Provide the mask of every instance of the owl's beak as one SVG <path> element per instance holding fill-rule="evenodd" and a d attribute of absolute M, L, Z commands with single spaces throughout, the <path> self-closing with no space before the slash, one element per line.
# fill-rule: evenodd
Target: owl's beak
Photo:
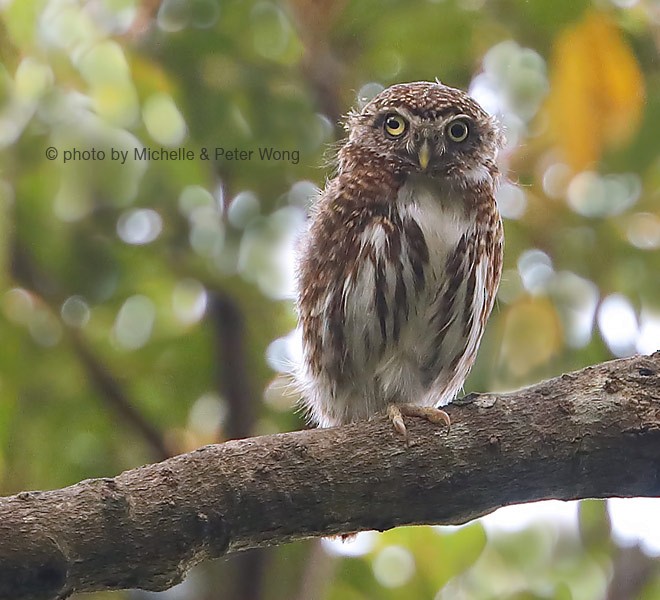
<path fill-rule="evenodd" d="M 427 167 L 430 161 L 431 156 L 431 152 L 428 140 L 425 139 L 419 150 L 418 154 L 419 164 L 422 170 L 426 170 Z"/>

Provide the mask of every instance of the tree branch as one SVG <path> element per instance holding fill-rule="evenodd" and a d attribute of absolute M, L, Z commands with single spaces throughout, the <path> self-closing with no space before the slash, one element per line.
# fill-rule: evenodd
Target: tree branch
<path fill-rule="evenodd" d="M 100 397 L 118 419 L 123 421 L 135 430 L 149 447 L 155 459 L 164 460 L 174 453 L 169 451 L 163 437 L 157 427 L 146 418 L 129 398 L 117 379 L 103 363 L 97 357 L 81 335 L 71 328 L 68 332 L 71 343 L 77 357 L 85 371 L 90 381 L 97 389 Z"/>
<path fill-rule="evenodd" d="M 660 351 L 651 356 L 616 360 L 559 377 L 510 394 L 481 396 L 449 406 L 453 422 L 451 433 L 415 418 L 408 421 L 412 447 L 406 448 L 385 417 L 334 429 L 295 432 L 212 445 L 159 463 L 131 470 L 113 478 L 88 480 L 57 491 L 23 493 L 0 500 L 0 598 L 16 600 L 63 598 L 75 591 L 130 588 L 163 590 L 180 581 L 191 566 L 203 560 L 249 548 L 280 544 L 303 538 L 371 529 L 385 530 L 402 524 L 459 524 L 505 505 L 551 498 L 566 500 L 589 497 L 628 496 L 655 496 L 660 494 Z"/>

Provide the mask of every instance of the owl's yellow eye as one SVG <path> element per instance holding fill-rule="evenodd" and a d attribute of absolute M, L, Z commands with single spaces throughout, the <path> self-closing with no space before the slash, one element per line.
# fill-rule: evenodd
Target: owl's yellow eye
<path fill-rule="evenodd" d="M 463 119 L 457 119 L 447 124 L 446 130 L 448 137 L 454 142 L 462 142 L 468 137 L 469 133 L 469 128 L 467 122 Z"/>
<path fill-rule="evenodd" d="M 404 134 L 407 128 L 407 122 L 404 118 L 397 114 L 392 113 L 386 116 L 384 124 L 384 128 L 386 133 L 392 137 L 399 137 Z"/>

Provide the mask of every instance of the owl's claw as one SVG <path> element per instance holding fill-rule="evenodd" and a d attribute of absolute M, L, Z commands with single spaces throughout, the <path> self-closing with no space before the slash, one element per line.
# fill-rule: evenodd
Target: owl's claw
<path fill-rule="evenodd" d="M 444 411 L 436 407 L 420 406 L 412 404 L 390 404 L 387 410 L 387 414 L 395 430 L 404 437 L 407 444 L 408 440 L 408 435 L 403 416 L 423 418 L 436 425 L 446 425 L 449 431 L 451 424 L 450 416 Z"/>
<path fill-rule="evenodd" d="M 394 404 L 390 404 L 387 410 L 387 414 L 395 430 L 406 440 L 408 439 L 407 429 L 404 422 L 402 412 L 400 406 Z"/>

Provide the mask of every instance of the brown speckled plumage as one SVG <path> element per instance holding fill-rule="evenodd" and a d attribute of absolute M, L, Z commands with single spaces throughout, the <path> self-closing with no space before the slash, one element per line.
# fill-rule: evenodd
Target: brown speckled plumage
<path fill-rule="evenodd" d="M 495 122 L 465 93 L 438 83 L 421 82 L 392 86 L 378 95 L 359 112 L 350 113 L 347 124 L 349 137 L 338 153 L 338 170 L 313 208 L 308 233 L 303 241 L 298 274 L 298 309 L 305 357 L 298 374 L 304 403 L 312 421 L 325 427 L 366 418 L 392 404 L 444 405 L 457 394 L 472 366 L 485 325 L 492 308 L 501 273 L 503 234 L 494 196 L 498 175 L 495 159 L 502 139 Z"/>

